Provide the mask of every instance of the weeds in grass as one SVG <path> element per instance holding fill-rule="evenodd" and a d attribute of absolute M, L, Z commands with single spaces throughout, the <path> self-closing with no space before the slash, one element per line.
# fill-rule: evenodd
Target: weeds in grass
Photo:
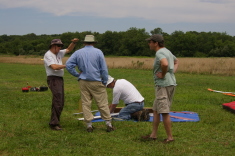
<path fill-rule="evenodd" d="M 142 69 L 143 68 L 144 62 L 140 62 L 139 60 L 136 62 L 132 61 L 132 68 L 135 69 Z"/>

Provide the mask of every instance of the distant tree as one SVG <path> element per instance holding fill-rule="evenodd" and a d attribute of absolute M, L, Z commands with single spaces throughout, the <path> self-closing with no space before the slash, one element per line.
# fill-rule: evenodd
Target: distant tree
<path fill-rule="evenodd" d="M 83 41 L 86 35 L 94 35 L 98 41 L 96 47 L 101 49 L 105 55 L 128 56 L 154 56 L 155 53 L 149 50 L 149 46 L 145 40 L 148 37 L 153 34 L 162 34 L 165 40 L 165 46 L 172 51 L 172 53 L 178 57 L 235 57 L 235 36 L 231 36 L 224 32 L 223 33 L 217 32 L 203 32 L 189 31 L 184 33 L 183 31 L 175 31 L 170 34 L 165 33 L 160 27 L 156 28 L 148 33 L 143 29 L 132 27 L 126 31 L 117 32 L 107 31 L 102 34 L 98 32 L 85 31 L 83 32 L 66 32 L 62 34 L 57 34 L 45 35 L 47 34 L 37 35 L 32 33 L 20 36 L 21 35 L 11 35 L 9 36 L 5 34 L 0 36 L 0 54 L 28 55 L 42 55 L 48 50 L 51 40 L 57 38 L 61 39 L 65 46 L 65 48 L 70 44 L 72 38 L 79 38 L 80 40 L 76 46 L 74 50 L 84 47 L 82 40 Z"/>
<path fill-rule="evenodd" d="M 171 37 L 169 37 L 167 43 L 168 41 L 167 47 L 170 51 L 171 50 L 174 55 L 179 57 L 183 57 L 185 52 L 184 51 L 183 46 L 184 48 L 184 42 L 183 44 L 184 38 L 184 32 L 182 31 L 174 31 L 171 35 Z"/>
<path fill-rule="evenodd" d="M 131 28 L 125 32 L 122 32 L 121 45 L 119 49 L 120 54 L 124 56 L 147 56 L 151 55 L 151 52 L 149 52 L 148 47 L 148 46 L 145 40 L 150 35 L 144 30 L 146 29 L 138 29 L 134 27 Z"/>

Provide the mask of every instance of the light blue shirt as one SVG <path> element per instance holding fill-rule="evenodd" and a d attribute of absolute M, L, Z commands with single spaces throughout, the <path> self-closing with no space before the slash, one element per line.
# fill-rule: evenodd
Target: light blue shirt
<path fill-rule="evenodd" d="M 71 74 L 76 77 L 78 77 L 78 80 L 83 79 L 81 80 L 92 81 L 100 81 L 105 85 L 106 85 L 108 78 L 108 71 L 105 59 L 102 51 L 101 50 L 89 45 L 83 48 L 76 51 L 75 51 L 67 61 L 66 64 L 66 68 L 70 74 Z M 76 69 L 75 70 L 76 65 L 79 71 L 78 73 Z"/>
<path fill-rule="evenodd" d="M 159 86 L 163 87 L 172 86 L 170 85 L 177 86 L 176 81 L 174 73 L 174 62 L 176 58 L 166 47 L 160 49 L 156 52 L 156 56 L 154 61 L 153 70 L 153 75 L 155 86 Z M 161 72 L 161 65 L 160 60 L 164 58 L 166 58 L 168 62 L 168 70 L 164 78 L 158 78 L 156 75 L 156 73 Z"/>

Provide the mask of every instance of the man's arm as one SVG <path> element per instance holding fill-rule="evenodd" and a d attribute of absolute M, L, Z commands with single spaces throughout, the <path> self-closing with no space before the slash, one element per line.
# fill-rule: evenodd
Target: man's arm
<path fill-rule="evenodd" d="M 166 58 L 164 58 L 160 60 L 161 68 L 162 72 L 155 73 L 157 74 L 155 75 L 159 78 L 164 78 L 168 70 L 168 62 Z"/>
<path fill-rule="evenodd" d="M 109 109 L 110 109 L 110 113 L 113 113 L 117 106 L 117 104 L 110 104 Z"/>
<path fill-rule="evenodd" d="M 69 59 L 67 60 L 66 64 L 66 68 L 68 72 L 72 75 L 76 77 L 79 77 L 80 75 L 81 74 L 77 72 L 75 68 L 77 66 L 76 53 L 77 52 L 73 53 Z"/>
<path fill-rule="evenodd" d="M 66 50 L 66 54 L 67 53 L 71 52 L 74 48 L 79 39 L 75 38 L 71 40 L 72 42 L 68 47 Z"/>
<path fill-rule="evenodd" d="M 174 73 L 177 71 L 179 63 L 179 61 L 180 60 L 176 59 L 174 61 Z"/>
<path fill-rule="evenodd" d="M 105 86 L 108 80 L 108 70 L 105 59 L 103 53 L 101 53 L 100 56 L 100 63 L 101 67 L 100 72 L 102 80 L 102 82 Z"/>
<path fill-rule="evenodd" d="M 50 67 L 54 70 L 58 70 L 62 69 L 66 67 L 65 65 L 53 64 L 51 64 Z"/>

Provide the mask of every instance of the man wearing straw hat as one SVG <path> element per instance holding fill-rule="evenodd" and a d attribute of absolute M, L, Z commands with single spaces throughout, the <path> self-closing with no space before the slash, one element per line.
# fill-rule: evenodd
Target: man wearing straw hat
<path fill-rule="evenodd" d="M 114 129 L 111 122 L 111 117 L 108 105 L 108 98 L 106 88 L 106 84 L 108 80 L 108 71 L 107 67 L 103 53 L 100 49 L 95 48 L 94 46 L 97 42 L 93 35 L 86 35 L 83 42 L 85 46 L 74 53 L 72 55 L 66 62 L 66 68 L 70 74 L 78 78 L 80 89 L 81 94 L 82 106 L 84 116 L 84 120 L 86 124 L 88 133 L 93 131 L 92 121 L 94 117 L 91 111 L 91 105 L 93 97 L 96 102 L 102 118 L 106 123 L 107 128 L 107 132 L 113 131 Z M 79 72 L 74 68 L 76 67 L 78 68 Z"/>

